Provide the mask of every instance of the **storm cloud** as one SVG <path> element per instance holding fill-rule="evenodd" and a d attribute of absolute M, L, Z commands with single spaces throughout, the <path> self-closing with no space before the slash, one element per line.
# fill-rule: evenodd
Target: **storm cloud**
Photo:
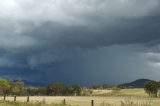
<path fill-rule="evenodd" d="M 157 71 L 160 65 L 156 65 L 160 62 L 159 56 L 160 28 L 160 0 L 29 0 L 25 1 L 19 0 L 6 0 L 0 2 L 0 66 L 2 71 L 0 72 L 1 76 L 14 77 L 20 76 L 33 81 L 43 81 L 44 79 L 48 82 L 55 81 L 62 81 L 66 83 L 79 83 L 83 84 L 98 83 L 119 83 L 143 77 L 158 79 L 158 75 L 160 72 Z"/>

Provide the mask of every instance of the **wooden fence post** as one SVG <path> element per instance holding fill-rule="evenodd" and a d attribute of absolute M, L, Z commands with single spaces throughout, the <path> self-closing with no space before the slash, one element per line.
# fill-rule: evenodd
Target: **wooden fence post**
<path fill-rule="evenodd" d="M 91 106 L 94 106 L 94 100 L 91 100 Z"/>
<path fill-rule="evenodd" d="M 43 104 L 47 103 L 45 102 L 45 98 L 43 98 Z"/>
<path fill-rule="evenodd" d="M 4 102 L 6 99 L 6 95 L 4 95 Z"/>
<path fill-rule="evenodd" d="M 63 105 L 66 105 L 66 100 L 64 98 L 63 103 Z"/>
<path fill-rule="evenodd" d="M 27 96 L 27 102 L 29 102 L 29 96 Z"/>
<path fill-rule="evenodd" d="M 14 97 L 14 102 L 16 102 L 16 94 Z"/>

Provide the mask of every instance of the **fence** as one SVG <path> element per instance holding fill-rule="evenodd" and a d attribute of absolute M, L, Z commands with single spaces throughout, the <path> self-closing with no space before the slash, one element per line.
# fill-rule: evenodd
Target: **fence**
<path fill-rule="evenodd" d="M 14 96 L 6 96 L 6 95 L 3 97 L 4 98 L 0 100 L 7 101 L 11 101 L 18 102 L 16 101 L 25 102 L 36 102 L 37 99 L 35 100 L 36 97 L 25 96 L 21 97 L 17 97 L 16 95 Z M 73 103 L 73 101 L 76 103 L 78 101 L 70 100 L 67 101 L 64 97 L 61 101 L 62 104 L 63 102 L 63 105 L 69 104 L 69 102 L 72 103 Z M 46 97 L 40 97 L 44 99 L 39 100 L 39 102 L 46 103 L 46 99 L 48 99 L 48 97 L 44 98 Z M 95 106 L 95 104 L 94 100 L 90 100 L 90 105 L 87 104 L 87 106 Z M 77 105 L 79 105 L 78 103 Z M 20 99 L 17 99 L 18 98 Z"/>

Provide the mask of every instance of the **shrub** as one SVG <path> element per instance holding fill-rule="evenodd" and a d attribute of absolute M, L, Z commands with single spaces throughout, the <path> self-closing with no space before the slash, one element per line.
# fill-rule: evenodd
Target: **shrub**
<path fill-rule="evenodd" d="M 148 93 L 150 97 L 157 97 L 157 93 L 159 88 L 159 83 L 155 81 L 149 81 L 145 83 L 144 89 L 146 92 L 147 93 Z"/>

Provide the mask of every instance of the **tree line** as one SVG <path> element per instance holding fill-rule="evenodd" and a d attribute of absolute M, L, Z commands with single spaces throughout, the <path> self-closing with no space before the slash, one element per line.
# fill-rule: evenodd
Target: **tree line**
<path fill-rule="evenodd" d="M 14 81 L 6 78 L 0 78 L 0 95 L 9 95 L 26 96 L 26 95 L 33 96 L 46 96 L 44 95 L 53 96 L 67 96 L 80 95 L 84 95 L 89 92 L 91 95 L 93 89 L 105 89 L 112 88 L 112 90 L 118 89 L 119 90 L 118 86 L 114 85 L 110 86 L 105 84 L 95 85 L 90 86 L 86 89 L 85 90 L 78 85 L 77 84 L 73 85 L 65 85 L 64 83 L 58 82 L 51 83 L 44 87 L 33 87 L 25 86 L 25 83 L 19 78 L 15 80 Z M 144 89 L 147 94 L 151 97 L 160 97 L 160 91 L 159 93 L 160 87 L 160 83 L 155 81 L 149 81 L 144 84 Z M 88 91 L 85 91 L 86 90 Z"/>
<path fill-rule="evenodd" d="M 9 79 L 4 78 L 0 78 L 0 95 L 16 95 L 23 96 L 28 95 L 32 96 L 37 95 L 43 96 L 44 95 L 54 96 L 52 95 L 59 96 L 64 95 L 68 96 L 73 95 L 81 95 L 81 87 L 78 85 L 66 85 L 60 82 L 51 83 L 48 85 L 44 87 L 33 87 L 25 86 L 25 84 L 22 79 L 17 79 L 13 81 Z"/>

